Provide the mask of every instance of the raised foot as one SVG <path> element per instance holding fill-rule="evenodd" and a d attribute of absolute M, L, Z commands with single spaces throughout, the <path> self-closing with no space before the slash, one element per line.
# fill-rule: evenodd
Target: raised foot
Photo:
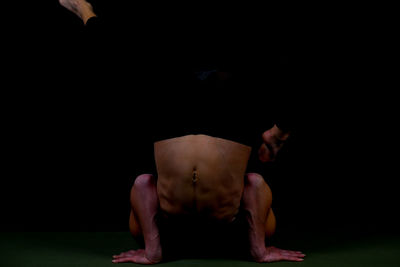
<path fill-rule="evenodd" d="M 91 17 L 95 16 L 97 15 L 93 12 L 93 8 L 91 4 L 85 0 L 59 0 L 59 3 L 64 7 L 75 14 L 76 15 L 83 20 L 83 21 L 86 25 L 87 20 Z"/>

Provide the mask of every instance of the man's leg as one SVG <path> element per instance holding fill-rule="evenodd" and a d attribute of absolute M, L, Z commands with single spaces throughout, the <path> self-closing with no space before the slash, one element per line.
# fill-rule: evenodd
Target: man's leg
<path fill-rule="evenodd" d="M 85 0 L 59 0 L 59 3 L 64 7 L 75 14 L 80 18 L 81 18 L 84 24 L 92 17 L 96 17 L 96 15 L 93 11 L 92 5 L 88 2 Z"/>
<path fill-rule="evenodd" d="M 145 250 L 133 250 L 114 256 L 113 262 L 132 262 L 146 264 L 150 264 L 160 262 L 162 258 L 162 252 L 158 227 L 156 223 L 156 216 L 159 210 L 159 203 L 156 186 L 156 179 L 150 174 L 144 174 L 137 177 L 131 191 L 130 199 L 132 208 L 130 218 L 130 231 L 135 236 L 143 236 L 145 244 Z"/>
<path fill-rule="evenodd" d="M 276 224 L 274 215 L 271 208 L 272 200 L 272 193 L 269 187 L 265 182 L 261 175 L 254 173 L 248 173 L 245 178 L 245 185 L 242 202 L 242 206 L 246 213 L 246 218 L 249 225 L 249 234 L 250 252 L 255 261 L 260 262 L 269 262 L 285 260 L 294 261 L 302 261 L 305 255 L 300 252 L 279 249 L 274 247 L 265 247 L 265 238 L 270 236 L 274 233 Z"/>

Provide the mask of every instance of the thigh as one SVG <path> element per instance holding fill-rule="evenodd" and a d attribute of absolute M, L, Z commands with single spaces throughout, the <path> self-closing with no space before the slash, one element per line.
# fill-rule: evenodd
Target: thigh
<path fill-rule="evenodd" d="M 129 221 L 129 229 L 131 233 L 134 237 L 139 237 L 143 235 L 142 233 L 142 229 L 141 228 L 138 220 L 135 214 L 134 213 L 133 209 L 131 209 Z"/>
<path fill-rule="evenodd" d="M 265 227 L 266 235 L 266 237 L 270 237 L 275 233 L 276 225 L 276 219 L 273 211 L 272 208 L 271 208 L 268 213 L 268 214 Z"/>

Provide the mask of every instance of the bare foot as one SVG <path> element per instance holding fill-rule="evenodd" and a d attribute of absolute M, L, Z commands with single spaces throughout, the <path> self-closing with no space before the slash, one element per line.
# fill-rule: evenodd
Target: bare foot
<path fill-rule="evenodd" d="M 83 21 L 86 25 L 86 21 L 91 17 L 95 16 L 97 15 L 93 12 L 93 8 L 91 4 L 84 0 L 59 0 L 59 3 L 64 7 L 75 14 L 76 15 L 83 20 Z"/>
<path fill-rule="evenodd" d="M 81 18 L 81 15 L 79 11 L 79 5 L 84 1 L 80 0 L 59 0 L 59 3 L 64 7 L 75 14 L 76 15 Z"/>

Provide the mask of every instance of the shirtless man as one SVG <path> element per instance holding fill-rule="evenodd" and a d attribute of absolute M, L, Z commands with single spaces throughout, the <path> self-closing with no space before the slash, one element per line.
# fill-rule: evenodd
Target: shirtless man
<path fill-rule="evenodd" d="M 144 237 L 145 250 L 133 250 L 114 256 L 113 262 L 132 262 L 146 264 L 156 263 L 162 261 L 162 250 L 159 231 L 156 218 L 160 214 L 166 218 L 178 215 L 191 217 L 195 214 L 204 218 L 229 224 L 234 220 L 240 209 L 244 212 L 249 226 L 248 233 L 250 254 L 256 262 L 269 262 L 285 260 L 292 261 L 302 261 L 305 255 L 298 251 L 291 251 L 265 246 L 265 238 L 272 236 L 275 230 L 276 223 L 274 214 L 271 208 L 272 198 L 271 190 L 261 175 L 254 173 L 245 173 L 251 148 L 235 142 L 205 135 L 189 135 L 160 141 L 154 144 L 157 173 L 157 179 L 151 174 L 144 174 L 137 177 L 131 191 L 131 204 L 132 208 L 129 222 L 131 234 L 136 237 Z M 263 134 L 264 142 L 259 151 L 260 159 L 271 160 L 271 155 L 281 148 L 276 145 L 286 139 L 288 135 L 282 132 L 275 126 Z M 268 149 L 269 144 L 274 144 L 274 152 Z"/>
<path fill-rule="evenodd" d="M 130 262 L 145 264 L 154 264 L 162 261 L 163 254 L 157 217 L 161 216 L 166 220 L 173 218 L 198 217 L 211 221 L 216 221 L 228 224 L 232 223 L 240 212 L 244 213 L 248 224 L 248 237 L 250 253 L 255 262 L 294 261 L 302 261 L 304 256 L 302 252 L 279 249 L 272 246 L 266 247 L 264 240 L 274 234 L 276 223 L 274 214 L 271 208 L 272 198 L 272 193 L 262 176 L 256 173 L 246 173 L 247 165 L 251 151 L 251 147 L 229 140 L 200 134 L 201 135 L 189 135 L 158 141 L 154 145 L 154 150 L 157 172 L 157 178 L 152 174 L 143 174 L 137 177 L 131 190 L 131 210 L 129 223 L 130 231 L 134 237 L 143 237 L 146 249 L 132 250 L 114 256 L 113 263 Z M 273 161 L 290 133 L 284 132 L 275 125 L 262 135 L 264 141 L 259 150 L 259 159 L 263 162 Z M 92 9 L 91 5 L 84 0 L 59 0 L 62 5 L 79 16 L 85 24 L 91 17 L 96 16 Z"/>

